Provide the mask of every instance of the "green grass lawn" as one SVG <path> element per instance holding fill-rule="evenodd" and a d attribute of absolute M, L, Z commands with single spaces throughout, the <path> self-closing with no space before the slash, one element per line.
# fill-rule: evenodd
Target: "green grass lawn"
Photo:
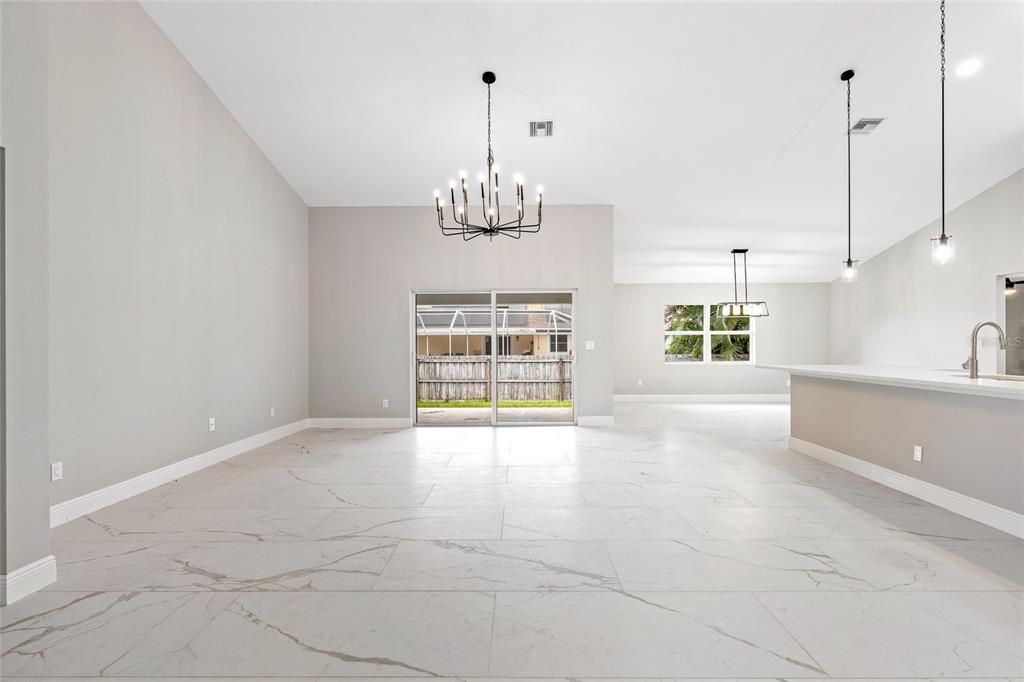
<path fill-rule="evenodd" d="M 497 407 L 506 408 L 572 408 L 572 401 L 562 401 L 552 400 L 550 401 L 500 401 Z M 423 408 L 486 408 L 491 406 L 490 401 L 478 400 L 471 401 L 455 401 L 451 402 L 429 401 L 419 401 L 416 407 Z"/>

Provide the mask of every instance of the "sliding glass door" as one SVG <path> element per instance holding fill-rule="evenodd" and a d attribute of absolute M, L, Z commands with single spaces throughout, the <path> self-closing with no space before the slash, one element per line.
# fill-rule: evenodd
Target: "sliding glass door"
<path fill-rule="evenodd" d="M 496 358 L 496 423 L 571 423 L 573 419 L 573 334 L 572 293 L 495 293 L 496 333 L 499 352 Z"/>
<path fill-rule="evenodd" d="M 461 292 L 415 293 L 413 297 L 414 350 L 413 367 L 416 423 L 420 425 L 574 424 L 573 388 L 574 382 L 573 292 Z"/>
<path fill-rule="evenodd" d="M 416 339 L 414 370 L 416 398 L 416 423 L 421 424 L 493 424 L 491 343 L 494 325 L 492 294 L 488 292 L 415 294 Z"/>

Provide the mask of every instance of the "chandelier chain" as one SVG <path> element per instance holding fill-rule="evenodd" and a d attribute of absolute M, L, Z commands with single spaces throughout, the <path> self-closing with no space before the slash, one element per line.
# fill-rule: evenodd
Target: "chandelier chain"
<path fill-rule="evenodd" d="M 488 155 L 487 157 L 488 167 L 493 166 L 492 137 L 491 97 L 491 85 L 487 84 L 487 135 Z"/>

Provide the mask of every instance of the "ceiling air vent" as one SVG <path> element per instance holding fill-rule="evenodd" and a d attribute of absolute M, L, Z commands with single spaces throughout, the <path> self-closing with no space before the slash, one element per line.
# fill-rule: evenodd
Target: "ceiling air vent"
<path fill-rule="evenodd" d="M 860 118 L 851 128 L 851 134 L 868 134 L 875 130 L 881 123 L 885 119 L 881 118 Z"/>
<path fill-rule="evenodd" d="M 530 121 L 530 137 L 549 137 L 553 135 L 553 121 Z"/>

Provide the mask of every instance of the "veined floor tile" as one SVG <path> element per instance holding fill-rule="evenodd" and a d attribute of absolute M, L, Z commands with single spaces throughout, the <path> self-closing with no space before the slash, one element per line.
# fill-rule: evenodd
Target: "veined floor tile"
<path fill-rule="evenodd" d="M 42 593 L 4 610 L 4 675 L 21 676 L 136 676 L 146 678 L 184 676 L 402 676 L 486 676 L 493 603 L 492 594 L 467 592 L 431 593 L 282 593 L 136 592 L 132 593 Z"/>
<path fill-rule="evenodd" d="M 319 540 L 335 540 L 358 536 L 376 538 L 461 540 L 472 539 L 496 540 L 501 538 L 502 508 L 488 508 L 478 507 L 471 510 L 438 508 L 364 509 L 345 509 L 330 513 L 314 532 L 313 537 Z"/>
<path fill-rule="evenodd" d="M 751 594 L 607 593 L 497 593 L 490 674 L 523 677 L 581 676 L 612 677 L 671 677 L 683 670 L 695 676 L 823 677 L 827 675 Z"/>
<path fill-rule="evenodd" d="M 603 507 L 675 507 L 679 508 L 694 507 L 751 507 L 749 502 L 729 487 L 722 484 L 659 484 L 620 483 L 616 484 L 580 484 L 588 506 Z"/>
<path fill-rule="evenodd" d="M 910 591 L 1007 591 L 1024 590 L 1024 543 L 980 540 L 966 541 L 889 540 L 858 542 L 821 542 L 816 544 L 822 554 L 830 557 L 881 590 Z"/>
<path fill-rule="evenodd" d="M 137 537 L 126 535 L 131 531 L 140 527 L 155 517 L 167 513 L 167 509 L 159 508 L 139 509 L 123 507 L 119 504 L 90 513 L 50 529 L 50 541 L 55 544 L 67 542 L 97 542 L 116 541 L 145 542 Z"/>
<path fill-rule="evenodd" d="M 355 538 L 342 541 L 290 543 L 239 543 L 223 542 L 189 546 L 137 581 L 121 588 L 157 591 L 317 591 L 321 592 L 371 589 L 397 545 L 397 541 L 367 538 Z"/>
<path fill-rule="evenodd" d="M 737 483 L 731 484 L 735 491 L 758 507 L 828 507 L 832 506 L 874 509 L 881 507 L 904 506 L 930 506 L 926 502 L 889 488 L 870 482 L 848 483 L 805 482 L 771 483 Z"/>
<path fill-rule="evenodd" d="M 502 590 L 508 591 L 593 590 L 619 589 L 620 585 L 603 544 L 595 542 L 539 541 L 467 541 L 434 540 L 430 541 L 403 541 L 395 551 L 375 586 L 376 590 Z"/>
<path fill-rule="evenodd" d="M 454 485 L 501 484 L 507 482 L 509 466 L 458 466 L 428 467 L 380 467 L 370 483 L 377 484 L 430 485 Z"/>
<path fill-rule="evenodd" d="M 751 507 L 710 509 L 685 508 L 677 510 L 703 539 L 747 541 L 760 540 L 770 541 L 809 540 L 884 540 L 893 538 L 894 534 L 874 518 L 860 510 L 836 507 L 800 508 L 778 508 Z"/>
<path fill-rule="evenodd" d="M 253 506 L 259 506 L 269 498 L 287 487 L 283 485 L 262 485 L 226 484 L 211 486 L 201 486 L 171 482 L 118 503 L 123 508 L 159 508 L 204 509 Z"/>
<path fill-rule="evenodd" d="M 147 543 L 155 542 L 190 543 L 228 541 L 250 541 L 254 542 L 295 541 L 310 538 L 314 530 L 324 522 L 333 511 L 328 509 L 268 509 L 261 507 L 202 509 L 168 509 L 148 514 L 149 510 L 121 509 L 113 518 L 102 512 L 98 512 L 60 527 L 54 534 L 55 543 L 88 541 L 105 534 L 108 541 Z M 128 518 L 134 512 L 139 512 L 137 518 Z"/>
<path fill-rule="evenodd" d="M 873 586 L 848 567 L 815 545 L 807 542 L 738 542 L 673 540 L 638 542 L 608 542 L 607 546 L 624 589 L 629 592 L 652 591 L 784 591 L 871 590 Z"/>
<path fill-rule="evenodd" d="M 841 677 L 957 677 L 965 675 L 1018 677 L 1024 675 L 1024 600 L 1008 593 L 978 592 L 947 592 L 913 593 L 877 592 L 873 593 L 824 593 L 814 594 L 768 593 L 757 596 L 830 674 Z"/>
<path fill-rule="evenodd" d="M 424 504 L 424 507 L 456 507 L 465 508 L 502 506 L 509 507 L 581 507 L 586 504 L 583 494 L 579 487 L 574 485 L 558 486 L 522 486 L 506 484 L 482 485 L 436 485 Z"/>
<path fill-rule="evenodd" d="M 502 538 L 507 539 L 621 540 L 668 539 L 698 539 L 697 534 L 685 521 L 676 510 L 668 508 L 599 508 L 595 507 L 577 508 L 512 508 L 505 509 Z"/>
<path fill-rule="evenodd" d="M 318 429 L 305 431 L 53 529 L 50 540 L 58 561 L 58 583 L 1 611 L 3 678 L 207 681 L 423 679 L 621 682 L 628 679 L 742 682 L 867 677 L 872 681 L 978 677 L 1023 682 L 1024 542 L 786 449 L 787 409 L 779 405 L 626 404 L 616 406 L 616 426 L 595 428 Z"/>
<path fill-rule="evenodd" d="M 328 509 L 351 508 L 390 508 L 414 507 L 422 505 L 434 486 L 429 485 L 320 485 L 298 484 L 284 489 L 264 500 L 262 506 L 269 508 L 293 509 L 298 508 L 324 508 Z"/>
<path fill-rule="evenodd" d="M 449 465 L 453 467 L 472 466 L 563 466 L 570 464 L 568 456 L 563 451 L 555 450 L 541 449 L 537 451 L 528 449 L 514 452 L 510 451 L 468 453 L 457 453 L 452 456 Z"/>
<path fill-rule="evenodd" d="M 149 573 L 167 564 L 176 555 L 183 551 L 186 546 L 174 543 L 159 542 L 143 543 L 115 542 L 111 541 L 97 543 L 75 542 L 57 545 L 54 549 L 58 567 L 58 581 L 44 588 L 49 591 L 116 591 L 132 589 Z"/>

